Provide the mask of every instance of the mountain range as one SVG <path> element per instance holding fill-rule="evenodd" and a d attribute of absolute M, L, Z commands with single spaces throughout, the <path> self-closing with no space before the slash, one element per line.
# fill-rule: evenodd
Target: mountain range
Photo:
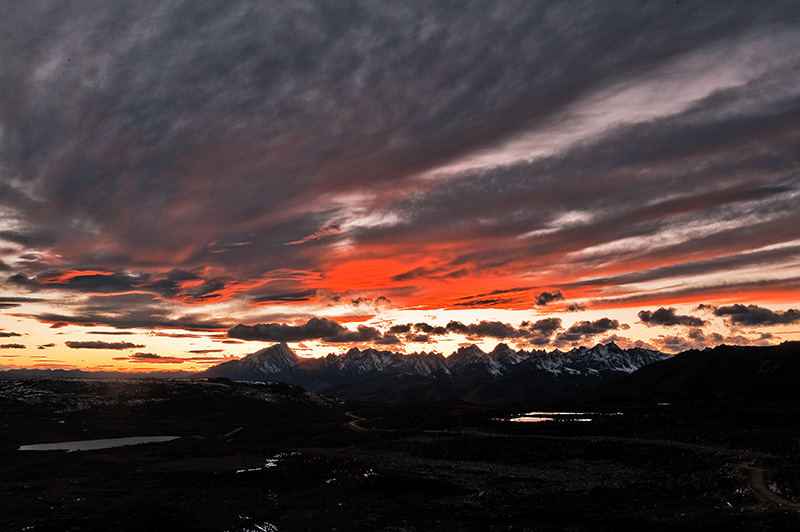
<path fill-rule="evenodd" d="M 589 398 L 594 401 L 616 403 L 653 403 L 658 402 L 708 404 L 735 404 L 744 405 L 765 404 L 798 405 L 798 388 L 800 384 L 800 341 L 787 341 L 775 346 L 748 346 L 720 345 L 712 349 L 685 351 L 609 383 L 591 393 Z"/>
<path fill-rule="evenodd" d="M 380 350 L 352 348 L 343 355 L 330 354 L 322 358 L 300 358 L 284 343 L 276 344 L 239 359 L 225 362 L 204 371 L 200 376 L 249 381 L 283 381 L 319 393 L 352 400 L 398 403 L 458 400 L 481 404 L 503 404 L 544 401 L 578 395 L 632 372 L 643 366 L 670 357 L 662 352 L 638 348 L 624 350 L 612 342 L 590 348 L 582 347 L 563 352 L 513 350 L 507 344 L 499 344 L 488 354 L 475 345 L 460 348 L 448 357 L 435 353 L 406 354 Z"/>

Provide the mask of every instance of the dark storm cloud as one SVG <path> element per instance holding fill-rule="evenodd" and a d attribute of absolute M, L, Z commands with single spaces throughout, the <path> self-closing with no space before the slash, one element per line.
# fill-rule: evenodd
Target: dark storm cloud
<path fill-rule="evenodd" d="M 736 268 L 770 265 L 782 261 L 800 260 L 800 245 L 791 245 L 770 249 L 731 254 L 713 259 L 685 262 L 627 273 L 613 276 L 601 277 L 569 283 L 566 284 L 571 287 L 599 287 L 650 281 L 654 280 L 721 272 Z"/>
<path fill-rule="evenodd" d="M 508 324 L 497 321 L 491 321 L 483 320 L 477 323 L 467 325 L 454 321 L 449 322 L 446 328 L 449 332 L 482 338 L 485 337 L 500 339 L 514 338 L 519 336 L 519 331 L 512 326 Z"/>
<path fill-rule="evenodd" d="M 521 322 L 519 331 L 524 332 L 524 342 L 533 346 L 543 346 L 551 344 L 554 333 L 563 327 L 561 318 L 544 318 L 532 323 L 530 322 Z"/>
<path fill-rule="evenodd" d="M 130 354 L 130 358 L 135 359 L 155 359 L 164 358 L 159 355 L 152 353 L 142 352 L 138 352 L 131 355 Z"/>
<path fill-rule="evenodd" d="M 544 318 L 532 323 L 528 322 L 522 322 L 520 326 L 521 329 L 525 329 L 533 332 L 550 336 L 561 327 L 562 322 L 560 318 Z"/>
<path fill-rule="evenodd" d="M 80 275 L 59 279 L 57 274 L 48 274 L 32 279 L 19 274 L 11 277 L 8 282 L 36 289 L 43 288 L 73 290 L 90 293 L 119 293 L 134 290 L 134 278 L 124 274 L 92 274 Z"/>
<path fill-rule="evenodd" d="M 657 326 L 657 325 L 670 327 L 679 325 L 697 327 L 705 325 L 705 321 L 696 317 L 688 315 L 678 315 L 675 308 L 667 308 L 661 307 L 654 311 L 642 310 L 637 314 L 641 322 L 648 326 Z"/>
<path fill-rule="evenodd" d="M 394 335 L 390 334 L 385 334 L 373 342 L 376 344 L 381 345 L 398 345 L 403 343 L 400 338 Z"/>
<path fill-rule="evenodd" d="M 300 291 L 277 293 L 257 296 L 250 300 L 250 304 L 257 305 L 259 304 L 270 303 L 302 302 L 312 300 L 317 292 L 314 290 L 304 290 Z"/>
<path fill-rule="evenodd" d="M 98 314 L 78 316 L 52 313 L 45 313 L 30 315 L 23 315 L 51 325 L 52 328 L 62 328 L 70 325 L 87 326 L 107 326 L 122 329 L 182 329 L 202 331 L 218 331 L 227 329 L 229 325 L 217 321 L 204 319 L 192 316 L 184 316 L 173 318 L 163 314 L 152 313 L 146 311 L 133 311 L 119 315 Z"/>
<path fill-rule="evenodd" d="M 686 336 L 668 336 L 662 335 L 656 338 L 652 339 L 652 343 L 661 351 L 675 353 L 691 349 L 698 349 L 698 350 L 723 344 L 732 345 L 770 345 L 771 335 L 761 335 L 757 338 L 749 338 L 742 335 L 732 335 L 724 336 L 718 333 L 712 333 L 708 334 L 700 329 L 691 329 Z"/>
<path fill-rule="evenodd" d="M 441 192 L 442 198 L 428 196 L 412 206 L 420 224 L 463 231 L 463 227 L 448 224 L 448 220 L 460 220 L 457 211 L 482 212 L 495 222 L 476 224 L 474 230 L 490 242 L 538 229 L 547 232 L 531 240 L 528 249 L 519 247 L 519 242 L 505 251 L 489 254 L 484 250 L 463 254 L 458 261 L 487 267 L 525 258 L 538 262 L 567 253 L 624 239 L 645 238 L 676 231 L 687 225 L 700 224 L 709 226 L 707 231 L 688 239 L 675 240 L 664 248 L 613 249 L 606 254 L 595 254 L 591 260 L 600 264 L 649 255 L 659 260 L 678 261 L 702 251 L 720 254 L 721 258 L 696 264 L 697 272 L 722 270 L 759 259 L 739 253 L 796 239 L 794 228 L 798 215 L 794 206 L 797 190 L 782 183 L 793 179 L 790 167 L 775 167 L 760 154 L 748 161 L 748 151 L 731 156 L 728 152 L 737 150 L 738 141 L 725 148 L 710 149 L 704 175 L 688 167 L 698 154 L 687 153 L 672 163 L 673 171 L 683 176 L 685 193 L 674 199 L 654 201 L 642 208 L 636 196 L 657 198 L 672 196 L 676 179 L 666 179 L 664 162 L 658 153 L 660 142 L 678 142 L 671 139 L 655 138 L 665 132 L 633 131 L 606 140 L 554 160 L 497 170 L 495 179 L 482 174 L 464 179 Z M 728 188 L 740 189 L 743 185 L 718 181 L 718 176 L 732 174 L 763 181 L 779 181 L 775 186 L 766 186 L 763 196 L 746 189 L 730 195 Z M 590 221 L 552 227 L 548 219 L 560 210 L 585 212 L 588 205 Z M 653 157 L 618 154 L 614 146 L 639 146 L 646 137 Z M 775 147 L 776 157 L 792 155 L 798 138 L 787 133 Z M 514 216 L 506 220 L 501 213 L 487 213 L 483 203 L 487 197 L 494 197 L 492 204 L 514 212 Z M 652 279 L 694 273 L 689 268 L 650 272 Z M 525 209 L 526 204 L 545 204 L 555 211 L 548 215 L 545 209 Z M 787 257 L 788 250 L 764 252 L 761 261 L 769 260 L 767 255 Z M 592 182 L 584 183 L 584 167 L 592 167 L 595 173 Z M 639 173 L 636 181 L 619 179 L 620 174 Z M 679 125 L 671 124 L 672 131 L 676 137 L 685 132 Z M 599 160 L 612 157 L 605 169 L 597 168 Z M 729 124 L 734 131 L 747 131 L 747 125 Z M 763 220 L 744 224 L 740 220 L 747 218 Z M 771 123 L 773 117 L 764 117 L 765 123 Z M 711 223 L 728 222 L 715 228 Z M 715 136 L 712 131 L 707 131 L 702 135 Z M 740 256 L 727 259 L 732 252 Z"/>
<path fill-rule="evenodd" d="M 16 343 L 10 343 L 8 344 L 0 344 L 0 349 L 25 349 L 26 347 L 25 345 Z"/>
<path fill-rule="evenodd" d="M 714 315 L 722 317 L 728 318 L 731 324 L 738 326 L 761 326 L 780 325 L 800 323 L 800 312 L 796 309 L 789 309 L 785 311 L 775 311 L 755 305 L 750 305 L 734 304 L 734 305 L 718 307 L 713 310 Z"/>
<path fill-rule="evenodd" d="M 447 334 L 447 328 L 442 326 L 435 326 L 422 322 L 413 324 L 414 331 L 438 336 Z"/>
<path fill-rule="evenodd" d="M 37 302 L 41 302 L 46 300 L 38 298 L 22 297 L 0 297 L 0 307 L 5 308 L 12 308 L 20 305 L 24 303 Z"/>
<path fill-rule="evenodd" d="M 390 279 L 395 282 L 403 282 L 420 278 L 429 278 L 433 275 L 437 273 L 437 270 L 432 270 L 428 268 L 423 267 L 419 267 L 394 276 Z"/>
<path fill-rule="evenodd" d="M 65 345 L 73 349 L 104 349 L 121 350 L 133 348 L 140 348 L 145 346 L 141 344 L 136 344 L 128 342 L 114 342 L 92 341 L 66 341 Z"/>
<path fill-rule="evenodd" d="M 403 338 L 406 342 L 419 343 L 435 343 L 435 339 L 434 341 L 429 334 L 417 334 L 411 333 L 403 336 Z"/>
<path fill-rule="evenodd" d="M 47 236 L 41 234 L 31 233 L 26 233 L 15 231 L 4 230 L 0 232 L 0 240 L 3 240 L 26 246 L 33 245 L 45 245 L 52 244 L 53 240 Z"/>
<path fill-rule="evenodd" d="M 78 270 L 61 272 L 49 271 L 29 277 L 22 274 L 16 274 L 9 278 L 8 282 L 34 290 L 72 290 L 83 293 L 94 294 L 119 294 L 131 292 L 149 292 L 167 299 L 172 299 L 193 303 L 213 300 L 222 297 L 221 293 L 226 286 L 226 280 L 217 277 L 204 279 L 195 273 L 179 270 L 173 270 L 163 275 L 153 276 L 146 274 L 134 274 L 122 272 L 86 272 Z"/>
<path fill-rule="evenodd" d="M 153 353 L 145 352 L 132 353 L 129 357 L 118 357 L 114 360 L 128 360 L 134 362 L 165 363 L 183 363 L 187 361 L 187 359 L 172 357 L 167 357 Z"/>
<path fill-rule="evenodd" d="M 594 321 L 579 321 L 572 325 L 564 331 L 557 334 L 553 343 L 559 346 L 571 343 L 586 341 L 597 335 L 605 333 L 612 330 L 625 329 L 630 328 L 625 324 L 621 324 L 618 320 L 607 318 L 601 318 Z"/>
<path fill-rule="evenodd" d="M 690 300 L 699 296 L 726 295 L 731 296 L 752 293 L 757 297 L 762 292 L 779 292 L 792 293 L 800 290 L 800 277 L 782 279 L 765 279 L 752 281 L 732 282 L 721 280 L 718 284 L 711 282 L 703 285 L 668 289 L 659 292 L 647 291 L 630 295 L 606 297 L 603 304 L 622 304 L 656 302 L 660 299 L 685 299 Z M 600 299 L 593 302 L 598 303 Z"/>
<path fill-rule="evenodd" d="M 107 326 L 117 329 L 184 329 L 202 331 L 225 331 L 232 323 L 220 322 L 214 317 L 198 312 L 176 312 L 175 305 L 164 300 L 169 297 L 181 302 L 197 303 L 205 297 L 202 293 L 208 289 L 208 284 L 195 274 L 174 270 L 155 279 L 145 275 L 138 276 L 117 274 L 113 275 L 99 274 L 84 275 L 79 272 L 57 273 L 46 273 L 29 280 L 39 288 L 77 290 L 82 296 L 63 300 L 60 304 L 62 312 L 24 313 L 19 316 L 33 318 L 54 328 L 76 325 L 88 327 Z M 121 331 L 92 331 L 88 334 L 107 334 L 112 335 L 131 334 Z M 44 301 L 44 299 L 26 298 L 14 298 L 26 301 Z M 188 285 L 181 287 L 176 284 L 189 281 Z M 73 279 L 79 279 L 74 283 L 69 283 Z"/>
<path fill-rule="evenodd" d="M 486 239 L 487 245 L 531 231 L 542 233 L 531 239 L 529 248 L 515 247 L 490 253 L 483 249 L 462 255 L 458 261 L 486 267 L 526 259 L 545 263 L 567 253 L 626 239 L 646 239 L 665 235 L 658 246 L 615 246 L 580 260 L 576 267 L 589 268 L 616 263 L 622 267 L 633 258 L 649 257 L 651 262 L 681 262 L 694 255 L 720 255 L 715 259 L 691 262 L 689 267 L 649 271 L 650 279 L 725 270 L 780 258 L 789 259 L 797 250 L 764 250 L 751 257 L 752 250 L 796 239 L 796 181 L 790 160 L 796 160 L 797 133 L 790 124 L 798 119 L 797 99 L 790 91 L 775 91 L 776 80 L 768 76 L 740 89 L 730 90 L 722 97 L 701 101 L 679 115 L 605 132 L 603 137 L 555 157 L 464 177 L 444 190 L 421 197 L 406 206 L 426 227 L 464 231 L 458 211 L 483 214 L 473 233 Z M 587 219 L 558 224 L 558 212 L 582 212 Z M 704 229 L 682 239 L 672 236 L 693 225 Z M 745 111 L 732 107 L 738 100 L 750 102 Z M 485 198 L 492 197 L 496 212 L 486 210 Z M 585 168 L 592 167 L 592 180 L 585 180 Z M 610 282 L 646 280 L 620 277 Z M 703 119 L 715 112 L 720 113 L 709 122 Z M 699 157 L 705 161 L 701 168 L 694 163 Z M 681 183 L 682 193 L 675 194 L 677 183 Z"/>
<path fill-rule="evenodd" d="M 394 243 L 418 253 L 452 242 L 436 267 L 413 267 L 395 276 L 395 282 L 499 271 L 530 271 L 564 261 L 575 277 L 608 277 L 606 265 L 693 263 L 698 271 L 726 271 L 755 249 L 796 240 L 798 136 L 796 6 L 793 2 L 635 3 L 501 2 L 446 3 L 317 1 L 302 4 L 175 1 L 97 2 L 16 2 L 4 10 L 0 25 L 0 204 L 13 208 L 13 228 L 0 231 L 3 241 L 48 251 L 33 264 L 18 266 L 15 280 L 30 289 L 55 288 L 110 295 L 138 289 L 188 303 L 215 302 L 234 280 L 251 279 L 278 268 L 315 271 L 326 252 L 340 244 Z M 477 153 L 491 153 L 501 141 L 531 133 L 555 144 L 547 154 L 470 170 L 468 164 L 446 179 L 421 182 L 415 176 Z M 74 268 L 101 264 L 117 273 L 71 277 L 46 287 L 37 276 L 54 257 Z M 214 265 L 233 278 L 130 277 L 125 271 L 163 271 L 175 265 L 185 272 Z M 605 114 L 607 121 L 577 141 L 559 144 L 571 116 Z M 700 97 L 660 113 L 658 106 L 670 102 L 646 91 L 676 81 Z M 631 107 L 653 113 L 627 118 L 625 102 L 603 103 L 628 90 L 645 102 Z M 291 302 L 308 287 L 290 283 L 261 303 Z M 456 306 L 508 305 L 510 293 L 457 302 Z M 664 245 L 602 246 L 650 237 Z M 385 213 L 395 214 L 393 223 L 357 223 Z M 678 273 L 650 267 L 652 280 Z M 355 207 L 343 199 L 367 195 Z M 705 86 L 732 78 L 707 92 Z"/>
<path fill-rule="evenodd" d="M 14 332 L 0 331 L 0 338 L 18 337 L 22 336 L 21 334 Z"/>
<path fill-rule="evenodd" d="M 372 342 L 378 344 L 392 344 L 401 343 L 398 335 L 404 335 L 405 340 L 417 342 L 429 340 L 433 336 L 443 336 L 449 334 L 457 334 L 476 339 L 481 338 L 510 339 L 533 339 L 550 338 L 555 330 L 559 328 L 561 321 L 557 318 L 542 319 L 534 323 L 524 322 L 519 329 L 507 323 L 485 320 L 470 325 L 453 320 L 444 327 L 421 323 L 392 325 L 385 334 L 374 328 L 362 325 L 355 331 L 347 329 L 335 321 L 324 318 L 312 318 L 305 323 L 297 326 L 275 323 L 251 325 L 238 325 L 227 331 L 230 337 L 248 340 L 283 342 L 296 342 L 316 339 L 331 343 L 350 342 Z"/>
<path fill-rule="evenodd" d="M 532 297 L 532 302 L 529 293 L 534 288 L 526 287 L 518 287 L 520 288 L 502 289 L 494 290 L 490 292 L 460 297 L 453 305 L 453 307 L 478 307 L 485 306 L 487 307 L 514 304 L 520 304 L 528 306 L 533 305 L 543 306 L 555 300 L 563 300 L 563 296 L 559 290 L 555 290 L 551 292 L 544 291 Z"/>
<path fill-rule="evenodd" d="M 385 335 L 373 327 L 359 325 L 356 331 L 349 330 L 333 320 L 315 317 L 310 319 L 304 324 L 295 326 L 278 323 L 268 323 L 252 325 L 239 324 L 228 330 L 228 336 L 244 340 L 276 342 L 298 342 L 312 340 L 319 340 L 330 343 L 365 342 L 388 344 L 401 343 L 395 335 L 390 333 Z"/>
<path fill-rule="evenodd" d="M 560 290 L 554 290 L 552 291 L 546 291 L 542 292 L 535 297 L 535 303 L 540 306 L 545 306 L 554 301 L 564 300 L 564 297 Z"/>
<path fill-rule="evenodd" d="M 422 322 L 411 324 L 397 324 L 390 327 L 387 333 L 396 334 L 403 334 L 406 340 L 415 342 L 428 341 L 431 337 L 444 336 L 450 334 L 456 334 L 463 335 L 475 340 L 486 338 L 492 338 L 500 340 L 517 340 L 521 342 L 536 345 L 547 345 L 555 331 L 561 328 L 561 318 L 545 318 L 534 322 L 523 321 L 518 327 L 498 321 L 483 320 L 479 322 L 468 324 L 456 321 L 451 321 L 445 326 L 436 326 Z"/>
<path fill-rule="evenodd" d="M 402 334 L 409 333 L 411 330 L 412 324 L 397 324 L 399 325 L 394 325 L 389 328 L 389 333 L 396 334 Z"/>
<path fill-rule="evenodd" d="M 468 271 L 463 268 L 454 269 L 449 267 L 441 268 L 433 268 L 419 267 L 406 272 L 391 277 L 392 281 L 400 283 L 417 279 L 453 279 L 463 277 Z"/>

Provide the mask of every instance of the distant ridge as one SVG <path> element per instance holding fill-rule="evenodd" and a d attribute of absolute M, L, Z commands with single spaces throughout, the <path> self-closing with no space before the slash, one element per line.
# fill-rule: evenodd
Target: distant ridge
<path fill-rule="evenodd" d="M 686 351 L 662 361 L 647 366 L 632 374 L 602 386 L 589 396 L 594 400 L 615 402 L 620 401 L 651 403 L 660 402 L 683 403 L 747 404 L 760 403 L 798 403 L 798 391 L 800 387 L 800 341 L 765 347 L 720 345 L 713 349 Z"/>
<path fill-rule="evenodd" d="M 371 349 L 361 350 L 355 347 L 342 355 L 330 355 L 317 359 L 300 358 L 285 344 L 276 344 L 237 360 L 226 361 L 205 371 L 200 375 L 250 381 L 281 381 L 301 386 L 312 391 L 348 399 L 381 402 L 422 402 L 458 400 L 481 404 L 502 404 L 543 401 L 579 395 L 646 365 L 669 357 L 657 351 L 636 348 L 624 350 L 612 342 L 590 348 L 582 347 L 565 352 L 515 351 L 505 344 L 499 344 L 488 354 L 475 345 L 463 347 L 448 357 L 438 354 L 406 354 Z"/>
<path fill-rule="evenodd" d="M 150 378 L 173 379 L 189 377 L 196 374 L 192 372 L 180 371 L 125 372 L 117 371 L 87 371 L 76 369 L 65 370 L 58 369 L 20 368 L 18 369 L 0 370 L 0 380 L 35 379 L 35 378 L 56 379 L 83 379 L 87 378 L 104 379 Z"/>

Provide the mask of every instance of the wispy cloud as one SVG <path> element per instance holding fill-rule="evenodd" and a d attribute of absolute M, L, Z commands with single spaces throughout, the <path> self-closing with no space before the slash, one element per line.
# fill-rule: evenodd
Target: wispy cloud
<path fill-rule="evenodd" d="M 134 348 L 140 348 L 145 347 L 145 345 L 128 342 L 115 342 L 93 341 L 68 341 L 64 344 L 71 349 L 103 349 L 122 350 Z"/>
<path fill-rule="evenodd" d="M 755 305 L 748 305 L 736 304 L 734 305 L 718 307 L 713 309 L 714 315 L 728 318 L 733 325 L 742 326 L 759 326 L 782 325 L 800 323 L 800 311 L 796 309 L 789 309 L 785 311 L 775 311 Z"/>
<path fill-rule="evenodd" d="M 145 0 L 109 3 L 17 2 L 0 21 L 0 283 L 12 293 L 0 299 L 0 308 L 47 324 L 222 331 L 238 323 L 262 323 L 262 337 L 311 333 L 308 318 L 335 305 L 351 315 L 378 315 L 388 309 L 506 309 L 540 314 L 636 306 L 664 309 L 686 302 L 769 304 L 788 301 L 800 278 L 799 184 L 800 43 L 795 2 L 640 3 L 501 2 L 466 1 L 458 3 L 311 1 L 299 5 L 274 2 Z M 386 332 L 332 328 L 328 337 L 395 342 Z M 591 339 L 589 326 L 559 333 L 563 342 Z M 543 343 L 545 333 L 523 333 L 515 326 L 517 337 Z M 409 342 L 439 336 L 411 328 Z M 263 316 L 286 307 L 284 323 Z M 671 323 L 663 315 L 643 323 Z"/>
<path fill-rule="evenodd" d="M 662 307 L 654 311 L 642 310 L 637 314 L 642 323 L 648 326 L 665 326 L 669 327 L 679 325 L 697 327 L 705 325 L 705 321 L 694 316 L 677 314 L 675 308 L 666 308 Z"/>

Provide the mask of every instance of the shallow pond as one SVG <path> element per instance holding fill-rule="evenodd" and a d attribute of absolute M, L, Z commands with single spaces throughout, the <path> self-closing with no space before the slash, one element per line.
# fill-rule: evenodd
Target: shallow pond
<path fill-rule="evenodd" d="M 148 443 L 163 442 L 174 440 L 180 438 L 177 436 L 142 436 L 138 437 L 112 438 L 62 442 L 26 445 L 19 446 L 19 451 L 41 451 L 64 450 L 69 452 L 76 451 L 82 451 L 103 449 Z"/>
<path fill-rule="evenodd" d="M 597 412 L 549 412 L 541 411 L 539 412 L 530 412 L 511 417 L 507 421 L 518 422 L 533 422 L 554 421 L 577 422 L 587 422 L 591 421 L 597 417 L 622 415 L 622 412 L 607 412 L 603 413 Z"/>

